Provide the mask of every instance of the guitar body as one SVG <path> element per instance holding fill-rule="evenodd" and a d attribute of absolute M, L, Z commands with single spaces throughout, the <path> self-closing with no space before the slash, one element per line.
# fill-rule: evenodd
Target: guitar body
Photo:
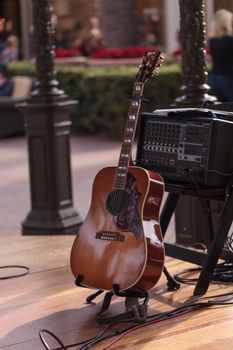
<path fill-rule="evenodd" d="M 157 283 L 163 269 L 164 261 L 164 250 L 159 220 L 159 212 L 164 190 L 164 184 L 160 175 L 135 166 L 131 166 L 130 162 L 133 144 L 142 98 L 144 84 L 154 73 L 155 69 L 159 66 L 160 52 L 147 52 L 140 66 L 133 89 L 123 139 L 119 160 L 117 167 L 108 167 L 103 169 L 96 175 L 93 186 L 91 205 L 87 216 L 80 228 L 72 247 L 70 265 L 78 285 L 98 289 L 118 291 L 128 290 L 135 291 L 149 290 Z"/>
<path fill-rule="evenodd" d="M 81 285 L 92 288 L 108 290 L 113 290 L 113 285 L 117 285 L 119 290 L 149 290 L 156 284 L 162 272 L 164 263 L 164 250 L 159 222 L 159 212 L 164 190 L 163 179 L 157 174 L 135 166 L 129 166 L 125 190 L 124 204 L 119 213 L 113 213 L 112 204 L 116 205 L 117 197 L 111 197 L 116 173 L 116 167 L 108 167 L 101 170 L 96 176 L 93 185 L 91 205 L 87 216 L 80 228 L 72 247 L 71 256 L 71 269 L 75 277 L 80 279 Z"/>

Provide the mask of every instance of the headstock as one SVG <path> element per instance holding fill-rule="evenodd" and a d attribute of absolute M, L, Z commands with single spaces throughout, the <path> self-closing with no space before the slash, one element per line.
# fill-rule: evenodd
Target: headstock
<path fill-rule="evenodd" d="M 143 82 L 143 83 L 150 79 L 153 75 L 157 74 L 158 72 L 156 69 L 161 66 L 162 60 L 163 60 L 163 56 L 161 56 L 161 52 L 159 51 L 154 51 L 150 52 L 147 52 L 144 56 L 137 75 L 136 80 L 138 82 Z"/>

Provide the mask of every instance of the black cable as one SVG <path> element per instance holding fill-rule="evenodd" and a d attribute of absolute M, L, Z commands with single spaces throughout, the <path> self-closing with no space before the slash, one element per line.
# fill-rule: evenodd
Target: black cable
<path fill-rule="evenodd" d="M 18 274 L 11 275 L 0 277 L 0 280 L 4 280 L 13 278 L 20 277 L 27 275 L 30 271 L 29 267 L 21 265 L 7 265 L 3 266 L 0 266 L 0 269 L 9 269 L 16 268 L 25 270 L 26 271 Z"/>
<path fill-rule="evenodd" d="M 207 252 L 207 246 L 202 242 L 197 242 L 199 241 L 191 243 L 190 242 L 189 247 L 194 249 L 204 251 L 202 252 Z"/>
<path fill-rule="evenodd" d="M 98 343 L 99 342 L 112 337 L 120 334 L 126 330 L 130 329 L 134 326 L 130 326 L 121 330 L 116 330 L 112 332 L 114 333 L 107 335 L 106 333 L 108 332 L 114 327 L 121 324 L 128 323 L 140 323 L 137 321 L 128 320 L 124 320 L 110 325 L 106 327 L 104 331 L 103 331 L 99 334 L 93 337 L 77 343 L 71 344 L 65 346 L 62 342 L 55 334 L 48 330 L 44 329 L 40 330 L 39 333 L 39 337 L 46 350 L 51 350 L 43 335 L 43 333 L 47 333 L 57 341 L 61 347 L 53 349 L 54 350 L 67 350 L 67 349 L 75 346 L 82 345 L 79 349 L 79 350 L 83 350 L 87 349 L 91 346 Z"/>
<path fill-rule="evenodd" d="M 94 345 L 102 341 L 115 336 L 123 336 L 127 334 L 127 333 L 148 325 L 174 317 L 185 314 L 185 313 L 201 309 L 207 307 L 218 305 L 233 305 L 233 302 L 228 301 L 233 298 L 233 291 L 227 293 L 206 297 L 202 297 L 201 301 L 186 304 L 180 307 L 173 310 L 149 316 L 145 322 L 135 326 L 135 325 L 130 326 L 123 329 L 113 331 L 113 334 L 105 335 L 108 331 L 120 324 L 127 323 L 129 321 L 120 322 L 112 324 L 109 326 L 102 332 L 98 335 L 85 341 L 70 345 L 66 346 L 62 343 L 58 337 L 51 332 L 46 330 L 40 331 L 40 339 L 42 340 L 43 336 L 41 332 L 45 332 L 49 334 L 55 338 L 62 347 L 54 349 L 52 350 L 68 350 L 69 347 L 75 346 L 82 345 L 78 350 L 87 350 Z M 43 343 L 44 347 L 46 342 L 46 350 L 51 350 L 45 340 Z M 192 271 L 195 269 L 187 269 Z"/>
<path fill-rule="evenodd" d="M 48 334 L 55 339 L 56 339 L 56 341 L 62 346 L 58 349 L 61 349 L 66 350 L 67 348 L 55 334 L 48 330 L 44 329 L 43 329 L 39 331 L 39 337 L 41 341 L 45 348 L 45 349 L 50 350 L 50 348 L 48 344 L 43 336 L 43 333 L 47 333 Z"/>
<path fill-rule="evenodd" d="M 91 346 L 95 345 L 100 342 L 104 340 L 108 339 L 121 334 L 135 327 L 136 326 L 130 326 L 120 330 L 116 330 L 111 334 L 103 336 L 106 332 L 106 330 L 99 335 L 96 336 L 93 340 L 89 341 L 81 346 L 78 350 L 86 350 L 90 348 Z M 108 325 L 107 331 L 111 330 L 111 328 L 122 323 L 128 323 L 133 321 L 126 320 L 122 322 L 118 322 L 109 326 Z M 139 324 L 136 321 L 132 323 L 136 323 Z"/>
<path fill-rule="evenodd" d="M 207 172 L 212 173 L 214 173 L 221 176 L 225 177 L 232 176 L 233 174 L 233 172 L 227 173 L 225 173 L 212 169 L 208 170 L 207 171 Z"/>
<path fill-rule="evenodd" d="M 212 279 L 213 282 L 226 283 L 233 283 L 233 263 L 231 262 L 225 262 L 217 265 L 215 269 L 213 274 Z M 202 268 L 198 267 L 199 268 L 194 268 L 186 269 L 174 275 L 174 277 L 179 283 L 190 284 L 194 284 L 197 282 L 198 278 L 183 277 L 183 275 L 190 273 L 196 272 L 200 272 Z"/>
<path fill-rule="evenodd" d="M 211 214 L 221 214 L 220 217 L 221 217 L 226 206 L 227 202 L 229 198 L 233 187 L 232 183 L 230 183 L 226 186 L 225 193 L 224 204 L 220 207 L 216 209 L 212 209 L 207 206 L 205 202 L 202 198 L 200 192 L 200 188 L 199 188 L 197 183 L 191 182 L 189 182 L 189 183 L 191 187 L 195 192 L 199 201 L 202 206 L 204 211 L 208 212 Z M 225 246 L 232 254 L 233 252 L 233 232 L 229 235 L 228 233 L 228 236 L 225 241 Z"/>
<path fill-rule="evenodd" d="M 197 183 L 189 181 L 189 184 L 192 189 L 193 189 L 196 194 L 199 201 L 205 211 L 214 214 L 220 214 L 224 211 L 227 201 L 229 197 L 229 187 L 233 186 L 231 185 L 227 185 L 225 193 L 224 203 L 220 208 L 214 209 L 209 208 L 206 204 L 202 197 L 200 192 L 201 190 Z"/>
<path fill-rule="evenodd" d="M 220 300 L 214 301 L 209 300 L 206 302 L 190 303 L 180 307 L 171 311 L 166 312 L 149 316 L 147 320 L 144 323 L 137 326 L 133 326 L 126 329 L 122 332 L 121 333 L 120 337 L 121 337 L 132 331 L 152 324 L 158 322 L 174 317 L 185 314 L 185 313 L 196 310 L 206 307 L 209 307 L 215 305 L 232 305 L 233 303 L 233 302 L 224 302 Z M 225 293 L 221 296 L 227 297 L 225 296 L 228 296 L 227 300 L 233 298 L 233 294 L 232 292 L 230 293 Z M 82 349 L 78 349 L 81 350 L 85 350 L 89 348 L 84 348 Z M 119 340 L 118 338 L 116 341 Z"/>

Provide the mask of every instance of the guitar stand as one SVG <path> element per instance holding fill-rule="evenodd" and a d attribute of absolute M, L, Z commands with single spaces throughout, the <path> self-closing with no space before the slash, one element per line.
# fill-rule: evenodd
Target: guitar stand
<path fill-rule="evenodd" d="M 163 272 L 165 275 L 167 279 L 167 283 L 168 291 L 174 291 L 179 289 L 180 287 L 180 283 L 177 282 L 170 274 L 165 266 L 164 265 Z"/>
<path fill-rule="evenodd" d="M 96 318 L 97 322 L 101 324 L 107 324 L 129 320 L 127 321 L 133 320 L 139 322 L 144 322 L 147 318 L 147 311 L 149 298 L 149 294 L 146 290 L 138 291 L 120 291 L 118 284 L 113 284 L 112 291 L 106 292 L 103 301 L 100 311 L 97 313 Z M 113 295 L 126 298 L 125 299 L 126 312 L 113 316 L 105 316 L 105 313 L 108 309 L 110 305 Z M 163 271 L 166 276 L 168 281 L 167 285 L 168 287 L 168 291 L 173 291 L 179 289 L 180 286 L 168 272 L 165 265 Z M 86 298 L 86 303 L 91 304 L 96 297 L 104 292 L 104 290 L 100 289 Z M 86 288 L 81 283 L 84 277 L 83 275 L 78 275 L 75 281 L 75 285 Z M 138 300 L 139 298 L 145 299 L 141 305 Z"/>
<path fill-rule="evenodd" d="M 232 185 L 231 187 L 231 191 L 228 196 L 226 204 L 222 214 L 219 226 L 213 238 L 207 254 L 202 253 L 172 244 L 165 243 L 165 249 L 166 255 L 202 266 L 201 272 L 193 293 L 193 295 L 202 295 L 206 293 L 210 283 L 219 258 L 221 253 L 233 219 L 233 196 Z M 165 185 L 165 190 L 169 192 L 161 214 L 160 225 L 164 237 L 168 226 L 180 195 L 197 196 L 197 194 L 189 185 L 180 183 L 167 183 Z M 202 198 L 208 203 L 211 199 L 213 200 L 224 201 L 226 196 L 226 188 L 209 188 L 203 187 L 198 192 L 198 196 Z M 209 211 L 206 219 L 206 226 L 210 232 L 214 232 L 212 222 L 211 213 Z"/>

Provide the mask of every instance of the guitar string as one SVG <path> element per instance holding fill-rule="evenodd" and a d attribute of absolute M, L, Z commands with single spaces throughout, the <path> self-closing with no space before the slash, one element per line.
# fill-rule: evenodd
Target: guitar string
<path fill-rule="evenodd" d="M 146 80 L 146 76 L 144 71 L 143 73 L 142 67 L 144 67 L 148 68 L 147 55 L 144 56 L 144 57 L 138 73 L 136 77 L 136 80 L 133 87 L 132 97 L 131 101 L 135 98 L 137 99 L 138 103 L 136 110 L 136 112 L 131 112 L 133 106 L 130 104 L 127 120 L 127 121 L 124 134 L 122 147 L 123 149 L 124 142 L 126 139 L 127 132 L 127 128 L 129 123 L 129 117 L 132 113 L 136 116 L 133 127 L 133 131 L 129 149 L 130 153 L 128 156 L 129 158 L 124 177 L 123 187 L 125 189 L 127 178 L 129 164 L 132 151 L 132 146 L 135 135 L 138 118 L 141 106 L 141 102 L 143 94 L 144 87 L 144 83 Z M 110 196 L 110 203 L 112 199 L 113 208 L 117 204 L 120 208 L 121 200 L 120 195 L 115 198 L 114 197 L 113 195 L 113 200 Z M 158 51 L 156 56 L 154 58 L 154 64 L 151 76 L 153 75 L 153 72 L 155 67 L 161 66 L 157 64 L 160 59 L 161 59 L 160 54 L 162 54 Z M 114 179 L 112 191 L 113 191 L 117 181 L 118 181 L 117 176 L 118 171 L 120 162 L 120 158 L 119 161 L 117 169 L 115 173 L 115 177 Z M 143 78 L 144 79 L 139 80 L 140 74 L 144 73 Z M 111 224 L 114 220 L 114 215 L 112 215 L 112 217 Z M 140 85 L 140 89 L 136 89 L 138 85 Z"/>
<path fill-rule="evenodd" d="M 126 187 L 127 181 L 127 176 L 130 164 L 130 159 L 132 151 L 132 143 L 134 138 L 137 119 L 138 119 L 138 109 L 135 114 L 137 116 L 133 126 L 133 133 L 131 133 L 127 132 L 127 127 L 129 127 L 129 123 L 127 121 L 126 128 L 124 134 L 123 141 L 123 143 L 125 139 L 131 139 L 131 143 L 128 148 L 128 145 L 126 151 L 124 151 L 127 155 L 128 153 L 128 158 L 127 162 L 123 161 L 122 162 L 121 156 L 123 152 L 124 148 L 124 144 L 122 147 L 121 153 L 118 166 L 116 170 L 113 190 L 119 191 L 112 199 L 112 208 L 116 208 L 117 213 L 121 208 L 122 206 L 122 200 L 124 200 L 124 197 L 122 192 L 120 191 L 124 191 Z M 119 167 L 123 167 L 124 172 L 123 170 L 124 177 L 120 178 L 118 174 L 119 168 Z M 128 116 L 129 114 L 130 116 L 130 110 L 129 112 Z"/>
<path fill-rule="evenodd" d="M 139 82 L 137 81 L 134 85 L 132 96 L 132 100 L 131 101 L 135 98 L 137 98 L 138 104 L 137 108 L 136 108 L 130 104 L 129 110 L 128 113 L 127 120 L 124 132 L 122 148 L 121 149 L 120 157 L 117 169 L 116 169 L 114 181 L 112 190 L 114 191 L 117 182 L 117 180 L 119 184 L 119 179 L 117 179 L 117 173 L 120 165 L 122 152 L 124 146 L 124 142 L 127 138 L 131 140 L 127 154 L 128 154 L 128 159 L 126 167 L 125 176 L 123 180 L 123 189 L 121 187 L 120 190 L 125 190 L 127 179 L 128 169 L 130 165 L 130 158 L 132 153 L 133 141 L 135 137 L 137 123 L 141 106 L 141 101 L 143 93 L 144 86 L 143 82 Z M 121 201 L 122 199 L 120 193 L 119 196 L 117 194 L 115 198 L 110 198 L 110 203 L 112 199 L 112 208 L 117 207 L 115 208 L 120 208 L 121 206 Z M 133 126 L 132 124 L 133 131 L 134 132 L 130 134 L 127 130 L 127 128 L 131 128 L 130 123 L 129 116 L 133 114 L 134 116 L 135 114 L 135 120 L 133 120 Z M 137 94 L 137 91 L 136 86 L 139 85 L 140 83 L 140 87 L 139 94 Z M 112 217 L 111 224 L 114 220 L 114 215 L 112 215 Z M 133 110 L 136 109 L 136 111 Z"/>

